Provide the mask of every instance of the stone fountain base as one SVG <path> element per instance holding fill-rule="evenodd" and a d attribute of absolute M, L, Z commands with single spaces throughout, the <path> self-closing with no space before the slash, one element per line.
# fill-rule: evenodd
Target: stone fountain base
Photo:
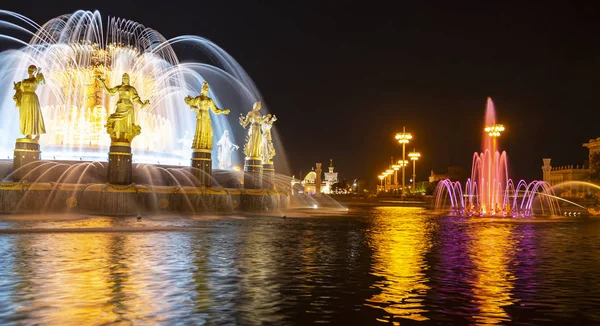
<path fill-rule="evenodd" d="M 289 198 L 287 193 L 270 190 L 258 189 L 254 190 L 244 189 L 193 187 L 133 185 L 123 186 L 104 184 L 76 184 L 36 183 L 31 185 L 25 181 L 21 182 L 5 182 L 0 184 L 0 213 L 74 213 L 118 216 L 154 213 L 175 213 L 190 214 L 213 213 L 230 213 L 236 211 L 268 211 L 286 209 L 289 205 Z"/>

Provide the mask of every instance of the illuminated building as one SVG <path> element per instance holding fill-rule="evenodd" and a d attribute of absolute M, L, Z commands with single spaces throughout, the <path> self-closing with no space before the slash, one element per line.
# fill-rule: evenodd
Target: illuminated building
<path fill-rule="evenodd" d="M 592 155 L 595 153 L 600 152 L 600 138 L 592 139 L 581 145 L 589 149 L 588 159 L 584 164 L 578 165 L 573 165 L 551 166 L 551 158 L 543 158 L 543 164 L 542 168 L 543 174 L 543 180 L 550 184 L 552 186 L 567 182 L 580 181 L 588 181 L 590 176 L 591 170 L 590 164 Z M 583 197 L 588 192 L 586 186 L 582 184 L 574 184 L 567 187 L 563 187 L 563 191 L 557 194 L 562 197 Z"/>
<path fill-rule="evenodd" d="M 324 178 L 318 178 L 317 173 L 313 167 L 312 171 L 307 174 L 301 183 L 304 189 L 304 193 L 311 195 L 316 194 L 318 188 L 320 188 L 320 192 L 324 194 L 332 194 L 332 185 L 338 182 L 338 172 L 334 172 L 334 167 L 331 158 L 330 160 L 330 164 L 328 168 L 328 172 L 323 173 Z M 320 187 L 317 187 L 317 181 L 320 180 Z"/>
<path fill-rule="evenodd" d="M 328 169 L 329 171 L 324 173 L 325 187 L 323 188 L 323 192 L 327 194 L 331 193 L 332 187 L 332 185 L 338 182 L 338 172 L 334 172 L 334 167 L 332 161 L 332 159 L 330 159 L 330 163 Z"/>

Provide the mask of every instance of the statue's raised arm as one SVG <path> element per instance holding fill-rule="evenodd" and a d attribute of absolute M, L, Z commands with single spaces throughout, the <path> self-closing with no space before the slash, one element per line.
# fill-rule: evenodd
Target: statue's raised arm
<path fill-rule="evenodd" d="M 122 84 L 111 88 L 107 87 L 103 79 L 97 77 L 102 83 L 105 89 L 111 95 L 119 94 L 119 99 L 116 104 L 116 110 L 108 117 L 106 125 L 107 132 L 110 136 L 113 143 L 131 143 L 134 137 L 141 133 L 141 127 L 136 124 L 135 118 L 134 103 L 139 103 L 143 108 L 149 104 L 149 100 L 141 101 L 137 91 L 134 86 L 130 85 L 130 79 L 128 74 L 124 73 L 122 77 Z"/>
<path fill-rule="evenodd" d="M 261 124 L 262 136 L 262 142 L 261 147 L 262 159 L 263 163 L 272 164 L 272 160 L 276 153 L 274 147 L 272 140 L 271 131 L 273 124 L 277 119 L 275 115 L 267 114 L 263 119 Z"/>
<path fill-rule="evenodd" d="M 240 116 L 240 124 L 245 128 L 249 124 L 251 125 L 248 129 L 248 135 L 246 138 L 246 143 L 244 148 L 244 152 L 246 156 L 246 159 L 252 159 L 261 160 L 261 129 L 262 117 L 260 113 L 261 105 L 261 101 L 254 103 L 252 111 L 249 111 L 245 117 Z"/>
<path fill-rule="evenodd" d="M 103 87 L 111 96 L 116 94 L 118 92 L 119 88 L 122 85 L 118 85 L 112 88 L 109 88 L 106 84 L 105 79 L 100 76 L 96 76 L 95 78 L 99 81 L 100 81 Z"/>
<path fill-rule="evenodd" d="M 228 115 L 230 113 L 230 109 L 221 110 L 221 109 L 217 107 L 217 106 L 211 98 L 210 100 L 210 106 L 213 112 L 218 115 L 220 114 L 224 114 Z"/>
<path fill-rule="evenodd" d="M 41 86 L 45 85 L 45 78 L 43 74 L 41 72 L 41 68 L 39 68 L 37 69 L 36 80 L 38 85 Z"/>
<path fill-rule="evenodd" d="M 193 110 L 197 109 L 196 98 L 194 98 L 190 96 L 187 96 L 184 98 L 184 102 Z"/>
<path fill-rule="evenodd" d="M 132 98 L 134 101 L 141 105 L 141 108 L 143 108 L 150 104 L 150 100 L 142 101 L 140 98 L 136 89 L 132 86 L 131 85 L 133 95 Z"/>
<path fill-rule="evenodd" d="M 228 109 L 222 110 L 216 106 L 212 98 L 208 97 L 209 90 L 209 86 L 207 82 L 203 82 L 201 91 L 199 95 L 193 98 L 190 95 L 184 98 L 185 103 L 193 110 L 196 112 L 196 131 L 192 145 L 192 149 L 200 151 L 210 151 L 213 147 L 213 134 L 212 123 L 209 110 L 211 110 L 216 114 L 227 114 L 231 111 Z"/>
<path fill-rule="evenodd" d="M 13 88 L 15 91 L 15 95 L 14 93 L 13 99 L 15 102 L 16 107 L 19 108 L 21 107 L 21 103 L 22 93 L 21 86 L 21 82 L 14 82 Z"/>
<path fill-rule="evenodd" d="M 240 113 L 239 122 L 241 126 L 245 129 L 249 123 L 250 121 L 249 116 L 247 115 L 244 117 L 242 113 Z"/>

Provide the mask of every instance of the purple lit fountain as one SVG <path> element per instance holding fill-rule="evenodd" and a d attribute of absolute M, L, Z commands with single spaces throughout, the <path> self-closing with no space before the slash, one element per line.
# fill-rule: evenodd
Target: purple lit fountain
<path fill-rule="evenodd" d="M 503 125 L 497 124 L 493 101 L 488 97 L 486 111 L 482 153 L 474 153 L 471 173 L 471 177 L 467 180 L 464 189 L 458 180 L 454 182 L 448 179 L 440 181 L 435 191 L 436 201 L 436 209 L 450 208 L 451 214 L 470 216 L 505 216 L 522 217 L 540 214 L 545 215 L 560 215 L 560 209 L 553 191 L 545 181 L 533 181 L 529 183 L 521 179 L 516 185 L 508 176 L 507 152 L 499 152 L 498 138 L 504 129 Z"/>

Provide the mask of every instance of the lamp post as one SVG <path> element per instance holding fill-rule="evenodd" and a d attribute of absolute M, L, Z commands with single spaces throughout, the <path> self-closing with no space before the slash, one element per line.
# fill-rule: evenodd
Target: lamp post
<path fill-rule="evenodd" d="M 390 182 L 392 186 L 393 184 L 393 188 L 396 188 L 398 184 L 398 177 L 396 172 L 394 171 L 392 178 L 390 178 Z M 391 157 L 389 168 L 392 169 L 393 169 L 394 159 L 394 157 Z"/>
<path fill-rule="evenodd" d="M 487 198 L 491 198 L 491 202 L 487 203 L 490 210 L 493 210 L 498 200 L 496 192 L 496 187 L 491 187 L 498 181 L 494 179 L 496 178 L 498 172 L 496 152 L 497 150 L 497 139 L 505 129 L 502 124 L 493 124 L 495 125 L 486 126 L 484 130 L 485 130 L 492 139 L 492 167 L 489 169 L 487 179 L 488 177 L 488 188 L 487 190 L 489 195 Z"/>
<path fill-rule="evenodd" d="M 406 132 L 404 126 L 403 128 L 403 132 L 401 133 L 397 133 L 395 137 L 402 146 L 402 161 L 405 161 L 405 145 L 412 139 L 412 135 L 411 134 Z M 402 197 L 406 196 L 405 195 L 405 166 L 402 166 Z"/>
<path fill-rule="evenodd" d="M 496 148 L 496 140 L 505 129 L 503 125 L 501 124 L 495 124 L 490 126 L 486 126 L 484 130 L 486 131 L 491 138 L 492 136 L 492 151 L 495 156 Z"/>
<path fill-rule="evenodd" d="M 389 176 L 389 180 L 390 188 L 390 190 L 393 182 L 393 171 L 394 173 L 393 169 L 388 169 L 385 171 L 388 176 Z"/>
<path fill-rule="evenodd" d="M 403 169 L 404 171 L 404 168 L 408 165 L 408 161 L 406 160 L 400 160 L 398 161 L 397 162 L 399 167 Z M 404 185 L 402 188 L 402 194 L 404 197 Z"/>
<path fill-rule="evenodd" d="M 383 181 L 384 187 L 384 191 L 387 191 L 388 177 L 392 174 L 389 172 L 387 172 L 391 170 L 387 170 L 383 172 L 382 175 L 384 177 Z"/>
<path fill-rule="evenodd" d="M 382 188 L 383 190 L 383 179 L 386 177 L 383 175 L 384 174 L 378 176 L 378 177 L 380 180 L 381 184 L 380 189 L 380 193 Z"/>
<path fill-rule="evenodd" d="M 421 154 L 414 149 L 413 148 L 413 152 L 410 152 L 408 155 L 411 161 L 412 159 L 413 163 L 413 173 L 412 177 L 413 185 L 412 189 L 413 193 L 415 192 L 416 188 L 416 162 L 419 158 Z"/>
<path fill-rule="evenodd" d="M 395 186 L 396 190 L 398 188 L 397 179 L 398 170 L 399 170 L 401 166 L 399 165 L 395 165 L 395 164 L 391 166 L 394 171 Z"/>

